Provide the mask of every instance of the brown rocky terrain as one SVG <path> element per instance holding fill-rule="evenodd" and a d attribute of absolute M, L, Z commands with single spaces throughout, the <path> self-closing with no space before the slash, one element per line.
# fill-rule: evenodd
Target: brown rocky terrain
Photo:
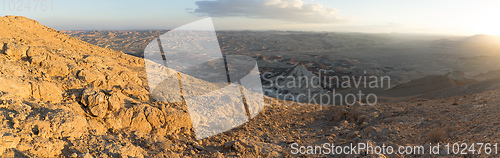
<path fill-rule="evenodd" d="M 150 138 L 150 133 L 159 133 L 164 137 L 169 133 L 180 135 L 184 134 L 190 135 L 190 123 L 188 115 L 181 105 L 151 103 L 145 79 L 144 63 L 141 59 L 112 50 L 99 47 L 86 43 L 39 24 L 38 22 L 22 17 L 6 16 L 1 19 L 1 43 L 5 43 L 2 49 L 1 82 L 2 115 L 4 142 L 8 144 L 2 151 L 15 147 L 14 153 L 29 156 L 51 157 L 61 155 L 81 155 L 89 152 L 98 157 L 99 152 L 111 155 L 116 154 L 135 157 L 148 154 L 145 150 L 137 146 L 133 140 L 146 136 Z M 103 141 L 123 141 L 122 143 L 102 144 Z M 152 150 L 158 154 L 162 150 Z M 159 142 L 167 139 L 158 139 Z"/>
<path fill-rule="evenodd" d="M 136 31 L 106 31 L 101 30 L 97 31 L 62 31 L 62 32 L 71 36 L 79 38 L 79 39 L 93 44 L 101 47 L 108 48 L 137 56 L 141 56 L 141 52 L 143 52 L 147 44 L 156 37 L 166 32 L 165 30 L 158 30 Z"/>
<path fill-rule="evenodd" d="M 492 79 L 477 83 L 477 87 L 456 82 L 461 79 L 453 75 L 437 76 L 439 83 L 446 83 L 441 91 L 424 89 L 427 94 L 398 103 L 381 103 L 374 106 L 333 106 L 305 105 L 266 97 L 266 106 L 257 117 L 234 129 L 202 140 L 195 139 L 187 108 L 181 103 L 170 103 L 156 102 L 151 99 L 146 79 L 143 59 L 84 42 L 42 25 L 35 21 L 23 17 L 7 16 L 0 18 L 0 43 L 5 43 L 0 52 L 0 109 L 1 113 L 0 150 L 2 157 L 236 157 L 293 157 L 291 145 L 295 143 L 301 145 L 321 145 L 325 143 L 334 143 L 341 146 L 353 143 L 366 143 L 371 145 L 406 146 L 422 145 L 428 148 L 429 143 L 441 143 L 441 151 L 445 149 L 442 143 L 499 143 L 500 115 L 498 82 Z M 359 153 L 347 155 L 298 155 L 308 157 L 429 157 L 433 156 L 454 157 L 498 157 L 498 154 L 449 154 L 440 152 L 436 155 L 424 154 L 371 154 Z M 398 88 L 418 87 L 423 82 L 415 82 Z M 188 77 L 189 81 L 202 82 Z M 206 89 L 215 88 L 207 84 Z M 440 94 L 450 94 L 435 98 Z"/>

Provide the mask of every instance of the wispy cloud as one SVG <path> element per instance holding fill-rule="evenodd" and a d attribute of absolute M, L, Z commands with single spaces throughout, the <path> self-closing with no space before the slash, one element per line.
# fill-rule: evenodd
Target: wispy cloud
<path fill-rule="evenodd" d="M 252 18 L 271 19 L 309 23 L 334 23 L 344 21 L 349 19 L 338 14 L 338 9 L 326 7 L 320 4 L 309 3 L 305 3 L 301 0 L 226 0 L 206 1 L 204 0 L 195 2 L 198 7 L 192 13 L 200 15 L 215 17 L 245 17 Z"/>

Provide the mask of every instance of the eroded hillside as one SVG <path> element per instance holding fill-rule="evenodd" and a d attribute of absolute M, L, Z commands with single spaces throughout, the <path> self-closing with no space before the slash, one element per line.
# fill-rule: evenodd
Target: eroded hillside
<path fill-rule="evenodd" d="M 226 132 L 201 140 L 195 139 L 187 109 L 182 103 L 163 103 L 153 101 L 150 97 L 142 59 L 119 52 L 89 44 L 42 25 L 35 21 L 22 17 L 7 16 L 0 18 L 0 44 L 5 43 L 0 52 L 0 126 L 0 152 L 3 157 L 236 157 L 279 157 L 302 156 L 315 157 L 319 156 L 334 157 L 432 157 L 428 152 L 420 154 L 366 154 L 366 150 L 348 155 L 336 155 L 320 153 L 295 152 L 294 144 L 302 146 L 313 146 L 331 143 L 340 146 L 347 146 L 352 143 L 361 143 L 374 146 L 422 146 L 427 148 L 441 142 L 440 151 L 435 155 L 446 157 L 462 157 L 466 156 L 495 157 L 498 153 L 482 154 L 473 153 L 457 154 L 445 153 L 446 148 L 442 143 L 489 143 L 494 144 L 499 142 L 499 95 L 498 82 L 493 75 L 483 74 L 483 79 L 493 79 L 477 83 L 465 85 L 458 84 L 456 75 L 434 76 L 444 83 L 451 83 L 440 91 L 433 91 L 407 102 L 391 103 L 381 103 L 374 106 L 336 106 L 303 105 L 299 103 L 266 98 L 266 107 L 253 119 L 243 125 Z M 415 87 L 419 88 L 431 78 L 423 78 L 423 82 L 398 87 L 402 89 Z M 206 84 L 201 90 L 214 90 L 216 86 Z M 188 77 L 182 81 L 203 82 Z M 166 94 L 169 89 L 163 89 Z"/>
<path fill-rule="evenodd" d="M 151 102 L 146 80 L 143 60 L 120 52 L 95 46 L 70 37 L 60 32 L 44 26 L 35 21 L 22 17 L 7 16 L 1 18 L 0 43 L 4 43 L 0 56 L 1 64 L 0 75 L 1 105 L 3 125 L 1 132 L 4 136 L 2 142 L 10 144 L 2 147 L 0 152 L 15 147 L 16 151 L 28 156 L 52 157 L 63 154 L 69 156 L 74 153 L 79 154 L 90 152 L 103 152 L 130 156 L 147 155 L 146 151 L 133 142 L 138 137 L 153 137 L 149 134 L 158 134 L 165 139 L 168 133 L 173 134 L 186 133 L 189 138 L 190 124 L 188 113 L 178 104 L 163 104 Z M 123 140 L 123 143 L 116 143 L 105 147 L 99 142 L 80 144 L 91 140 L 101 141 L 112 140 Z M 102 148 L 93 151 L 88 149 L 95 148 L 96 144 Z M 161 152 L 161 150 L 150 150 L 156 152 Z M 118 137 L 108 139 L 103 137 Z"/>

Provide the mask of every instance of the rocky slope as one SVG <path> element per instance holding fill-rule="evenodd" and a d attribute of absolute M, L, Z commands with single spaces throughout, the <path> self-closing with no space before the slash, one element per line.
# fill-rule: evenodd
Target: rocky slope
<path fill-rule="evenodd" d="M 0 43 L 6 43 L 0 51 L 0 136 L 0 157 L 236 157 L 283 157 L 298 156 L 292 154 L 291 145 L 295 143 L 302 145 L 322 145 L 322 143 L 333 143 L 344 146 L 353 143 L 366 143 L 371 145 L 410 146 L 433 143 L 500 143 L 498 135 L 500 127 L 498 98 L 500 90 L 496 80 L 489 80 L 475 86 L 466 85 L 443 90 L 443 98 L 417 99 L 407 102 L 380 104 L 373 106 L 329 106 L 290 104 L 284 104 L 282 100 L 266 98 L 266 106 L 263 111 L 247 123 L 229 131 L 201 140 L 195 139 L 187 109 L 182 103 L 165 103 L 153 101 L 150 97 L 142 59 L 86 43 L 39 24 L 38 22 L 22 17 L 0 17 Z M 388 155 L 359 153 L 348 155 L 321 155 L 335 157 L 430 157 L 430 154 L 416 154 Z M 441 152 L 436 156 L 457 157 L 471 156 L 484 157 L 499 155 L 474 154 L 456 155 Z M 446 78 L 460 81 L 460 77 L 453 75 Z M 216 89 L 208 83 L 204 90 Z M 449 93 L 456 88 L 465 93 Z M 202 82 L 188 77 L 187 81 Z M 315 157 L 320 155 L 303 155 L 299 156 Z"/>
<path fill-rule="evenodd" d="M 149 150 L 135 143 L 136 139 L 144 137 L 162 136 L 156 141 L 166 141 L 166 135 L 184 135 L 191 137 L 189 116 L 181 104 L 151 102 L 145 78 L 144 63 L 141 59 L 115 51 L 95 46 L 65 35 L 60 32 L 44 26 L 35 21 L 22 17 L 7 16 L 1 18 L 0 43 L 4 44 L 1 51 L 0 80 L 0 91 L 2 128 L 1 132 L 3 145 L 0 152 L 7 150 L 27 156 L 51 157 L 61 155 L 80 155 L 88 153 L 97 157 L 100 153 L 109 155 L 138 156 L 162 152 L 162 150 Z M 121 141 L 120 143 L 101 143 Z"/>

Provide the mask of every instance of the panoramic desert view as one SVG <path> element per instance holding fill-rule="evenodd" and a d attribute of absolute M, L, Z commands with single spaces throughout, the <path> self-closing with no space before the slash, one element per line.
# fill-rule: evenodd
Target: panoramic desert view
<path fill-rule="evenodd" d="M 155 22 L 148 23 L 115 21 L 119 27 L 100 20 L 78 23 L 72 20 L 58 21 L 59 12 L 78 17 L 74 12 L 58 11 L 58 2 L 42 3 L 42 11 L 37 17 L 35 8 L 24 8 L 26 12 L 16 12 L 6 3 L 4 9 L 8 14 L 0 14 L 0 82 L 0 157 L 284 157 L 499 157 L 500 129 L 500 33 L 495 27 L 477 32 L 446 32 L 454 29 L 411 29 L 397 25 L 387 31 L 375 25 L 344 27 L 333 22 L 331 26 L 342 31 L 319 29 L 323 21 L 346 21 L 351 16 L 342 16 L 326 2 L 293 0 L 261 1 L 218 0 L 214 1 L 196 1 L 183 11 L 187 13 L 167 27 Z M 48 13 L 53 6 L 58 16 Z M 246 23 L 236 18 L 256 21 Z M 138 19 L 159 19 L 155 16 Z M 70 5 L 60 1 L 59 6 Z M 262 9 L 248 10 L 244 7 Z"/>

